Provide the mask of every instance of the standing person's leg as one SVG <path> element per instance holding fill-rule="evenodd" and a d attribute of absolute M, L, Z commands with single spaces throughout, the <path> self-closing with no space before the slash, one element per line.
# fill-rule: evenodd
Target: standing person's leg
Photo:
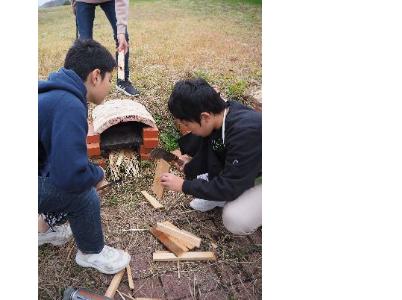
<path fill-rule="evenodd" d="M 76 25 L 78 28 L 78 38 L 81 39 L 92 39 L 93 37 L 93 21 L 94 23 L 96 5 L 83 2 L 76 2 Z"/>
<path fill-rule="evenodd" d="M 223 209 L 222 217 L 224 226 L 231 232 L 238 235 L 244 235 L 253 233 L 256 229 L 262 225 L 262 184 L 253 187 L 247 190 L 236 199 L 227 203 Z"/>
<path fill-rule="evenodd" d="M 117 89 L 130 96 L 138 96 L 139 94 L 138 90 L 134 87 L 130 81 L 129 74 L 129 49 L 128 49 L 124 59 L 125 60 L 124 65 L 124 82 L 120 82 L 118 78 L 117 83 Z M 110 23 L 112 27 L 113 33 L 113 37 L 115 41 L 116 49 L 119 45 L 117 37 L 117 21 L 115 7 L 115 0 L 106 2 L 100 4 L 100 5 Z M 126 28 L 125 37 L 128 44 L 129 42 L 129 38 L 128 31 Z M 118 62 L 118 53 L 116 50 L 116 62 Z"/>

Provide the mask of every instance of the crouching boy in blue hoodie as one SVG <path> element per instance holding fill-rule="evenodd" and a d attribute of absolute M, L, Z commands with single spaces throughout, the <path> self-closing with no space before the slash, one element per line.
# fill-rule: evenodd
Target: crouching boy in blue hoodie
<path fill-rule="evenodd" d="M 47 216 L 56 216 L 61 213 L 66 215 L 70 225 L 52 226 L 39 233 L 39 245 L 46 243 L 61 245 L 67 242 L 72 233 L 78 248 L 76 259 L 77 264 L 84 267 L 92 267 L 103 273 L 110 274 L 117 273 L 128 265 L 130 258 L 128 253 L 105 245 L 101 224 L 99 198 L 95 187 L 105 182 L 103 169 L 89 162 L 87 155 L 86 137 L 88 129 L 87 118 L 88 114 L 87 101 L 91 102 L 97 105 L 102 103 L 110 90 L 112 73 L 116 65 L 114 58 L 107 49 L 95 41 L 91 40 L 77 40 L 67 53 L 63 68 L 56 72 L 50 74 L 47 81 L 39 81 L 38 91 L 39 105 L 38 115 L 39 121 L 39 165 L 38 188 L 38 212 Z"/>

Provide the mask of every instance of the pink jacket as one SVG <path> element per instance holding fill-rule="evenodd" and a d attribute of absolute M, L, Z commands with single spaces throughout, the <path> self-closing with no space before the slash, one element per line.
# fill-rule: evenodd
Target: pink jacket
<path fill-rule="evenodd" d="M 115 0 L 115 5 L 117 24 L 117 34 L 124 34 L 126 30 L 128 21 L 129 4 L 129 0 Z M 93 4 L 97 4 L 107 2 L 112 0 L 72 0 L 71 3 L 73 7 L 75 7 L 75 3 L 78 2 L 83 2 Z"/>

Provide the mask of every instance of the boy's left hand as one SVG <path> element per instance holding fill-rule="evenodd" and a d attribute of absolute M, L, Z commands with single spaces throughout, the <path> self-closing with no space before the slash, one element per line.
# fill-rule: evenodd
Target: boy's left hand
<path fill-rule="evenodd" d="M 177 176 L 170 173 L 163 173 L 160 178 L 162 186 L 163 186 L 171 190 L 178 192 L 182 192 L 182 187 L 184 180 L 180 177 Z"/>

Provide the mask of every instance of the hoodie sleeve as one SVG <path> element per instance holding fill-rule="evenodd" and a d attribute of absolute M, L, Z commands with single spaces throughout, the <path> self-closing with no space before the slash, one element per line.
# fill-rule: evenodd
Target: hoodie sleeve
<path fill-rule="evenodd" d="M 104 175 L 101 168 L 89 162 L 87 154 L 86 138 L 87 134 L 87 122 L 85 109 L 79 107 L 80 103 L 63 108 L 57 111 L 52 125 L 51 158 L 52 165 L 50 167 L 50 173 L 51 179 L 56 186 L 66 191 L 79 192 L 91 188 L 101 181 Z"/>
<path fill-rule="evenodd" d="M 242 194 L 246 190 L 254 186 L 254 181 L 261 169 L 262 143 L 261 128 L 256 128 L 251 127 L 247 128 L 238 128 L 227 135 L 227 151 L 224 168 L 221 174 L 215 177 L 209 182 L 201 179 L 185 180 L 182 189 L 184 193 L 192 195 L 198 198 L 216 201 L 232 201 Z"/>
<path fill-rule="evenodd" d="M 117 30 L 117 34 L 125 34 L 128 22 L 129 6 L 129 0 L 115 0 L 115 8 L 117 23 L 116 22 Z"/>

